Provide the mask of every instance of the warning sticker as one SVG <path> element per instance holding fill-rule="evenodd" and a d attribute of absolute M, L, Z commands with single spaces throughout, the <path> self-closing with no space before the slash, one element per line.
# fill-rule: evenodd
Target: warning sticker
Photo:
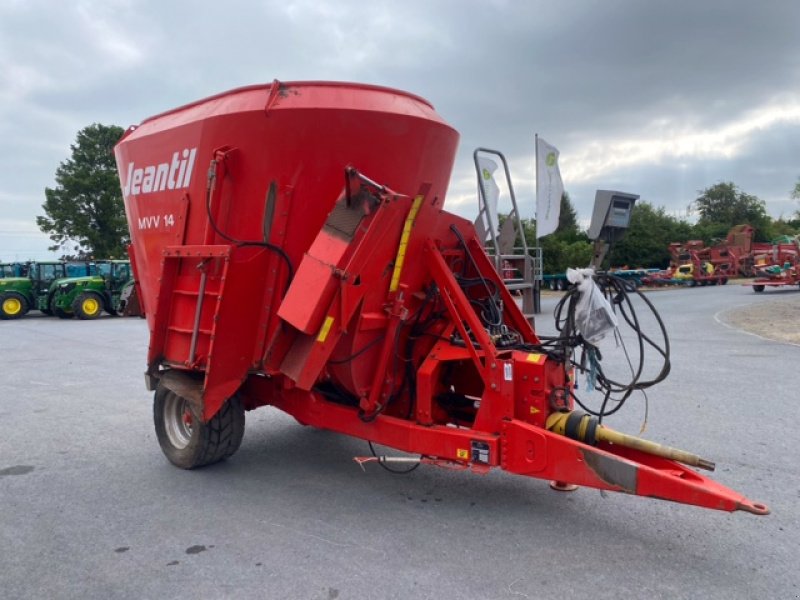
<path fill-rule="evenodd" d="M 471 444 L 472 456 L 471 461 L 477 463 L 489 463 L 490 461 L 489 443 L 477 441 L 472 441 Z"/>
<path fill-rule="evenodd" d="M 334 320 L 333 316 L 327 316 L 321 328 L 317 338 L 317 342 L 324 343 L 329 333 Z"/>
<path fill-rule="evenodd" d="M 469 450 L 464 448 L 458 448 L 456 454 L 458 459 L 467 460 L 469 459 L 470 453 L 469 455 Z"/>
<path fill-rule="evenodd" d="M 513 379 L 513 367 L 511 363 L 510 362 L 504 364 L 504 377 L 505 381 L 512 381 Z"/>

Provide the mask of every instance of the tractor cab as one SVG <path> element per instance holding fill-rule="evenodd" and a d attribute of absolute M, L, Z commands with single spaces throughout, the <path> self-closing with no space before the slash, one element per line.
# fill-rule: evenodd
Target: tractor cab
<path fill-rule="evenodd" d="M 27 271 L 26 266 L 22 263 L 0 263 L 0 278 L 24 277 Z"/>
<path fill-rule="evenodd" d="M 29 277 L 33 283 L 33 286 L 38 296 L 47 293 L 54 282 L 59 279 L 67 278 L 67 270 L 66 263 L 62 262 L 42 262 L 32 264 L 29 273 Z"/>
<path fill-rule="evenodd" d="M 130 261 L 114 260 L 96 262 L 97 274 L 105 280 L 107 288 L 113 292 L 114 290 L 118 291 L 132 278 Z"/>

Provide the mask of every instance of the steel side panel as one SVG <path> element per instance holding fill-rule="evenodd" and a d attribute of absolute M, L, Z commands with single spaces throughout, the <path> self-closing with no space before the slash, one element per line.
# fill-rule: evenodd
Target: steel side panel
<path fill-rule="evenodd" d="M 485 466 L 497 466 L 499 462 L 499 436 L 463 429 L 439 426 L 421 426 L 405 420 L 381 415 L 368 424 L 358 418 L 356 409 L 320 400 L 312 393 L 297 390 L 286 392 L 272 402 L 277 407 L 298 419 L 301 423 L 349 435 L 371 441 L 403 451 L 448 460 L 463 460 L 464 452 L 469 452 L 472 440 L 487 443 L 489 450 L 489 461 Z"/>
<path fill-rule="evenodd" d="M 209 223 L 205 208 L 208 164 L 220 147 L 235 148 L 226 160 L 225 178 L 217 224 L 229 237 L 248 241 L 263 240 L 268 191 L 273 182 L 279 190 L 269 240 L 282 248 L 295 266 L 299 265 L 341 193 L 345 166 L 353 165 L 369 177 L 409 195 L 424 182 L 432 182 L 432 195 L 444 201 L 459 136 L 429 105 L 406 93 L 368 86 L 295 82 L 280 86 L 279 94 L 269 85 L 228 92 L 161 114 L 128 131 L 114 149 L 136 256 L 138 277 L 151 329 L 161 327 L 154 316 L 161 275 L 160 263 L 162 247 L 176 243 L 172 233 L 180 230 L 184 244 L 203 244 Z M 178 164 L 167 188 L 145 193 L 142 174 L 163 167 L 171 171 Z M 267 297 L 281 299 L 285 283 L 285 268 L 270 269 Z M 262 345 L 276 337 L 282 320 L 273 318 L 253 323 L 257 329 L 266 323 Z M 180 209 L 174 204 L 186 196 L 189 206 L 184 223 L 180 223 Z"/>
<path fill-rule="evenodd" d="M 248 247 L 234 250 L 217 301 L 217 309 L 213 315 L 204 389 L 204 419 L 210 419 L 228 398 L 234 394 L 246 377 L 249 370 L 258 367 L 260 362 L 258 342 L 263 334 L 256 326 L 264 309 L 261 303 L 267 281 L 266 273 L 270 249 Z"/>
<path fill-rule="evenodd" d="M 279 317 L 300 331 L 308 335 L 316 334 L 319 330 L 325 317 L 326 311 L 330 305 L 340 281 L 334 274 L 335 263 L 324 262 L 308 253 L 303 259 L 295 277 L 278 311 Z"/>
<path fill-rule="evenodd" d="M 318 305 L 314 310 L 325 316 L 322 327 L 310 334 L 299 334 L 281 365 L 281 371 L 286 374 L 303 389 L 310 390 L 351 322 L 366 293 L 379 284 L 384 273 L 390 273 L 388 265 L 396 250 L 403 221 L 410 202 L 405 200 L 382 204 L 370 220 L 366 230 L 362 229 L 350 244 L 348 255 L 343 256 L 338 267 L 342 277 L 336 279 L 338 285 L 331 300 L 321 297 L 318 291 L 312 301 Z M 380 259 L 383 254 L 387 257 L 385 261 Z M 329 235 L 321 231 L 320 237 Z M 307 299 L 307 303 L 311 305 L 312 299 Z"/>

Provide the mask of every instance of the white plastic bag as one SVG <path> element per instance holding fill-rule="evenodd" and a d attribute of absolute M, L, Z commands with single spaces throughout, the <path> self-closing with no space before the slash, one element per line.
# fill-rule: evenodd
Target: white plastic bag
<path fill-rule="evenodd" d="M 570 269 L 566 271 L 567 280 L 576 285 L 580 293 L 575 312 L 575 321 L 576 327 L 586 341 L 593 345 L 597 345 L 607 334 L 617 328 L 618 323 L 611 306 L 593 279 L 594 272 L 593 268 L 579 269 Z"/>

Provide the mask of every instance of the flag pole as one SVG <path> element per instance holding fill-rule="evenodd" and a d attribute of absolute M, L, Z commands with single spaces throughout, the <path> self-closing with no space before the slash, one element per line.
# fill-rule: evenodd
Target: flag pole
<path fill-rule="evenodd" d="M 539 246 L 538 215 L 538 205 L 539 173 L 538 146 L 538 133 L 535 133 L 535 206 L 535 220 L 535 234 L 536 246 Z"/>

